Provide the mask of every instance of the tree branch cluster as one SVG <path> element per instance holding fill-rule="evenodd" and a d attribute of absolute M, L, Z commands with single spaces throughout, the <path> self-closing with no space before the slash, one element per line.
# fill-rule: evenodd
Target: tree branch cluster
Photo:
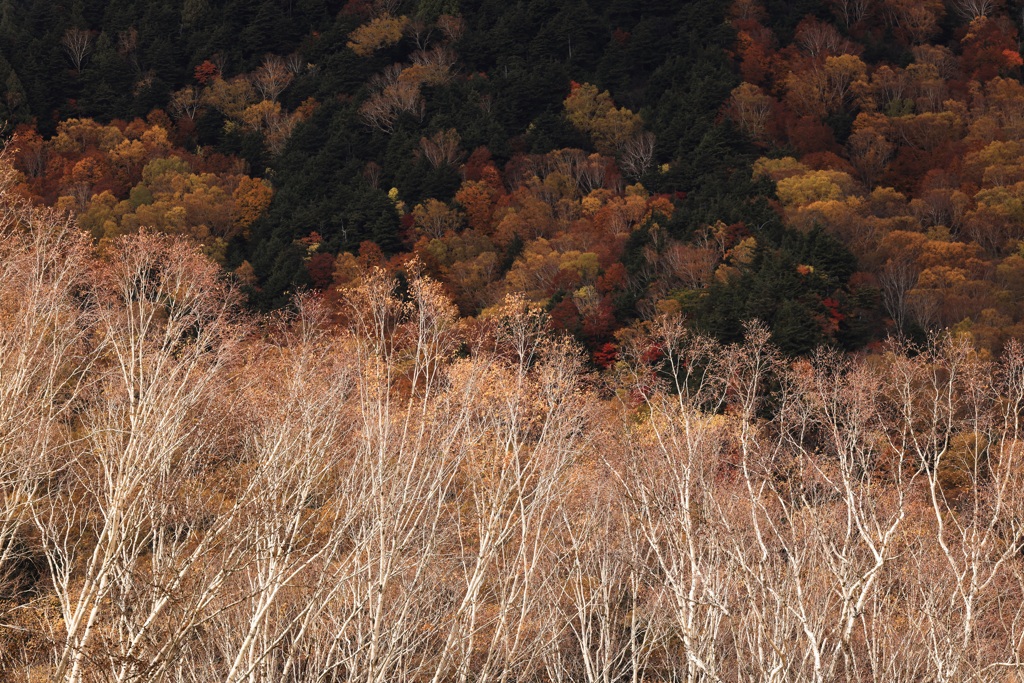
<path fill-rule="evenodd" d="M 1024 350 L 1012 343 L 1000 361 L 986 360 L 952 337 L 915 349 L 896 343 L 870 358 L 823 353 L 795 363 L 778 355 L 762 326 L 750 325 L 743 344 L 722 345 L 689 333 L 681 321 L 661 316 L 623 337 L 618 361 L 603 379 L 589 373 L 575 344 L 549 334 L 543 312 L 514 296 L 486 321 L 462 322 L 440 286 L 410 268 L 402 288 L 383 270 L 363 268 L 336 312 L 301 296 L 287 316 L 257 321 L 240 311 L 232 285 L 189 242 L 146 232 L 94 246 L 64 217 L 27 206 L 13 195 L 7 170 L 0 207 L 0 663 L 10 680 L 113 681 L 815 681 L 1006 680 L 1020 671 L 1024 633 L 1024 452 L 1020 419 L 1024 398 Z"/>

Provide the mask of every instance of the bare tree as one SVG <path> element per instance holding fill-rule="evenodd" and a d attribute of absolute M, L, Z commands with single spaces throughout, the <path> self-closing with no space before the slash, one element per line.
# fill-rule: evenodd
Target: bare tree
<path fill-rule="evenodd" d="M 831 0 L 833 11 L 848 29 L 857 25 L 867 17 L 872 7 L 872 0 Z"/>
<path fill-rule="evenodd" d="M 429 45 L 435 27 L 430 24 L 421 18 L 414 18 L 406 24 L 404 31 L 406 35 L 412 39 L 417 49 L 421 51 L 426 50 Z"/>
<path fill-rule="evenodd" d="M 367 124 L 385 133 L 391 133 L 399 116 L 404 113 L 409 113 L 422 118 L 425 111 L 425 102 L 422 96 L 419 82 L 404 75 L 405 69 L 399 64 L 395 64 L 374 77 L 371 81 L 371 85 L 375 91 L 360 107 L 359 112 Z"/>
<path fill-rule="evenodd" d="M 216 285 L 216 270 L 189 244 L 151 235 L 117 244 L 108 265 L 99 273 L 94 294 L 97 305 L 95 332 L 101 354 L 89 404 L 81 419 L 88 429 L 83 445 L 69 454 L 69 486 L 33 503 L 32 510 L 63 617 L 64 642 L 55 659 L 54 676 L 70 681 L 83 680 L 88 670 L 107 658 L 116 681 L 133 677 L 139 666 L 158 671 L 169 665 L 169 657 L 199 617 L 199 610 L 219 582 L 196 591 L 188 578 L 211 554 L 219 554 L 215 532 L 194 539 L 195 515 L 204 514 L 202 496 L 197 510 L 188 504 L 195 499 L 192 477 L 216 436 L 224 367 L 235 350 L 238 330 L 229 318 L 234 299 Z M 184 608 L 176 635 L 165 634 L 165 614 Z M 220 577 L 231 571 L 231 562 L 220 556 Z M 95 538 L 92 548 L 83 542 Z"/>
<path fill-rule="evenodd" d="M 34 209 L 10 191 L 13 180 L 10 167 L 4 165 L 0 179 L 0 224 L 2 263 L 0 267 L 0 405 L 0 594 L 8 596 L 27 588 L 18 566 L 29 558 L 33 548 L 26 543 L 34 506 L 44 499 L 55 472 L 60 472 L 70 434 L 71 417 L 87 388 L 89 371 L 96 359 L 89 343 L 92 303 L 77 296 L 88 277 L 88 243 L 66 216 Z M 7 616 L 6 606 L 0 613 Z"/>
<path fill-rule="evenodd" d="M 452 77 L 452 70 L 456 61 L 456 56 L 453 50 L 445 46 L 438 46 L 428 50 L 420 50 L 411 54 L 411 59 L 414 66 L 418 67 L 418 72 L 424 83 L 431 85 L 441 85 L 449 83 Z"/>
<path fill-rule="evenodd" d="M 261 401 L 269 389 L 278 397 L 275 411 L 260 410 L 248 443 L 254 470 L 245 490 L 246 509 L 250 511 L 245 530 L 254 540 L 252 559 L 232 580 L 233 586 L 245 599 L 232 605 L 227 601 L 214 623 L 219 630 L 215 652 L 228 665 L 224 680 L 291 680 L 299 674 L 309 637 L 314 637 L 322 615 L 353 570 L 351 558 L 359 549 L 349 544 L 354 525 L 365 501 L 347 469 L 354 461 L 345 445 L 356 425 L 351 412 L 337 409 L 351 399 L 356 387 L 353 366 L 345 361 L 338 344 L 326 336 L 325 313 L 315 302 L 299 299 L 296 319 L 289 321 L 277 345 L 266 349 L 267 366 L 256 370 L 260 376 L 276 379 L 274 386 L 260 386 L 251 400 Z"/>
<path fill-rule="evenodd" d="M 285 65 L 289 72 L 296 76 L 300 75 L 307 68 L 308 64 L 299 52 L 293 52 L 284 58 Z"/>
<path fill-rule="evenodd" d="M 264 100 L 276 101 L 282 91 L 286 89 L 294 79 L 296 73 L 291 70 L 285 60 L 275 55 L 267 55 L 261 65 L 251 76 L 251 82 Z"/>
<path fill-rule="evenodd" d="M 961 336 L 935 336 L 920 348 L 896 340 L 879 353 L 854 357 L 824 350 L 796 360 L 777 351 L 764 324 L 748 323 L 743 342 L 726 345 L 693 333 L 680 316 L 659 315 L 620 332 L 618 362 L 602 376 L 591 374 L 576 343 L 552 334 L 542 308 L 516 294 L 469 324 L 417 261 L 406 262 L 402 282 L 382 268 L 355 265 L 334 309 L 310 296 L 297 296 L 289 312 L 258 320 L 245 313 L 217 267 L 186 240 L 145 231 L 94 247 L 69 218 L 33 208 L 14 191 L 17 174 L 0 162 L 0 613 L 4 627 L 0 666 L 20 665 L 29 680 L 211 683 L 588 681 L 1005 681 L 1024 671 L 1024 434 L 1024 349 L 1011 341 L 998 359 L 981 355 Z M 710 229 L 699 255 L 652 249 L 650 268 L 675 269 L 678 280 L 706 278 L 706 259 L 722 252 Z M 538 177 L 564 174 L 565 194 L 591 157 L 573 151 L 529 166 Z"/>
<path fill-rule="evenodd" d="M 690 336 L 679 321 L 664 317 L 651 322 L 649 339 L 662 345 L 671 384 L 653 390 L 651 368 L 644 361 L 648 339 L 638 338 L 626 349 L 626 357 L 632 360 L 629 381 L 641 394 L 651 417 L 635 431 L 630 459 L 617 475 L 631 504 L 631 514 L 648 545 L 660 581 L 652 582 L 662 594 L 681 645 L 682 661 L 670 668 L 688 679 L 718 680 L 724 675 L 720 650 L 723 622 L 732 612 L 732 588 L 725 574 L 715 570 L 727 560 L 722 535 L 726 529 L 717 523 L 713 493 L 713 474 L 723 456 L 724 434 L 707 422 L 706 410 L 713 411 L 724 403 L 726 386 L 717 374 L 708 372 L 705 363 L 720 351 L 710 340 Z"/>
<path fill-rule="evenodd" d="M 626 141 L 621 149 L 619 157 L 624 171 L 632 178 L 639 178 L 651 167 L 654 158 L 655 144 L 655 136 L 651 133 L 644 131 Z"/>
<path fill-rule="evenodd" d="M 118 32 L 117 37 L 118 49 L 119 53 L 128 59 L 131 63 L 137 74 L 141 75 L 143 70 L 138 53 L 138 30 L 134 27 L 130 27 L 129 29 Z"/>
<path fill-rule="evenodd" d="M 990 16 L 1004 4 L 999 0 L 951 0 L 950 4 L 955 12 L 964 19 L 970 21 L 979 17 L 986 17 Z"/>
<path fill-rule="evenodd" d="M 419 147 L 424 156 L 433 169 L 446 165 L 455 167 L 462 155 L 460 148 L 461 139 L 456 129 L 446 129 L 437 132 L 429 138 L 421 137 Z"/>
<path fill-rule="evenodd" d="M 963 340 L 948 339 L 934 342 L 915 358 L 900 353 L 894 367 L 895 406 L 900 418 L 899 445 L 916 458 L 927 479 L 927 496 L 934 518 L 934 547 L 941 569 L 938 582 L 921 584 L 922 591 L 940 608 L 929 612 L 928 632 L 936 647 L 930 648 L 932 668 L 952 677 L 977 677 L 992 669 L 1020 669 L 1020 650 L 993 647 L 989 639 L 1019 637 L 1020 614 L 1012 615 L 984 628 L 994 630 L 983 633 L 984 612 L 999 603 L 990 602 L 1006 584 L 1001 580 L 1019 560 L 1024 529 L 1018 512 L 1021 508 L 1020 408 L 1024 402 L 1024 357 L 1018 344 L 1012 343 L 1000 367 L 979 360 Z"/>
<path fill-rule="evenodd" d="M 372 5 L 374 16 L 389 15 L 396 15 L 399 11 L 401 4 L 400 0 L 373 0 Z"/>
<path fill-rule="evenodd" d="M 61 44 L 66 54 L 74 66 L 77 72 L 81 72 L 82 65 L 88 54 L 92 51 L 93 43 L 93 34 L 88 30 L 77 28 L 70 28 L 65 31 L 61 41 Z"/>
<path fill-rule="evenodd" d="M 663 632 L 656 620 L 661 616 L 651 598 L 658 593 L 651 590 L 650 559 L 646 541 L 629 522 L 629 507 L 625 506 L 612 478 L 601 480 L 604 487 L 587 477 L 578 482 L 584 488 L 560 501 L 561 510 L 559 546 L 566 550 L 557 560 L 567 580 L 557 583 L 557 593 L 551 597 L 551 604 L 562 607 L 553 613 L 551 649 L 545 656 L 545 664 L 552 680 L 571 677 L 595 683 L 608 683 L 628 677 L 637 680 L 660 644 L 659 637 Z"/>
<path fill-rule="evenodd" d="M 716 250 L 704 247 L 696 247 L 674 242 L 664 252 L 661 258 L 665 261 L 666 269 L 673 278 L 689 289 L 699 289 L 709 285 L 714 269 L 720 258 L 720 253 Z"/>
<path fill-rule="evenodd" d="M 460 40 L 465 31 L 465 21 L 459 17 L 445 14 L 437 18 L 437 25 L 449 42 L 456 42 Z"/>
<path fill-rule="evenodd" d="M 882 175 L 895 153 L 895 147 L 884 135 L 874 130 L 859 130 L 850 135 L 847 144 L 848 155 L 865 186 L 869 188 L 874 188 L 877 181 Z"/>
<path fill-rule="evenodd" d="M 882 288 L 883 303 L 887 312 L 894 322 L 898 331 L 905 331 L 911 311 L 911 302 L 908 298 L 909 291 L 917 284 L 919 269 L 911 260 L 904 258 L 888 259 L 879 277 Z"/>
<path fill-rule="evenodd" d="M 186 86 L 186 87 L 173 93 L 170 100 L 169 105 L 172 114 L 177 118 L 187 118 L 190 120 L 194 120 L 203 101 L 201 94 L 194 86 Z"/>
<path fill-rule="evenodd" d="M 363 175 L 372 188 L 377 189 L 379 186 L 382 174 L 382 168 L 375 162 L 369 161 L 364 168 Z"/>

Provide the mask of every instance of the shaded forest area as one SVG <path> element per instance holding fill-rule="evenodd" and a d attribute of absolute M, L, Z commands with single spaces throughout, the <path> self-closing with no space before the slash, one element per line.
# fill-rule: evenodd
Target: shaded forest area
<path fill-rule="evenodd" d="M 147 225 L 193 236 L 246 285 L 251 304 L 263 309 L 281 307 L 301 287 L 329 291 L 345 283 L 353 260 L 386 264 L 398 273 L 414 254 L 453 297 L 463 315 L 477 315 L 499 303 L 507 292 L 523 292 L 552 312 L 553 325 L 582 339 L 600 367 L 617 353 L 616 331 L 657 310 L 680 309 L 703 330 L 725 341 L 737 341 L 746 319 L 765 319 L 787 353 L 804 353 L 825 342 L 852 350 L 885 336 L 887 317 L 877 280 L 860 272 L 852 250 L 826 225 L 796 230 L 775 204 L 773 178 L 751 170 L 758 156 L 792 154 L 788 139 L 765 145 L 746 119 L 726 115 L 731 93 L 745 78 L 742 32 L 752 9 L 713 2 L 470 3 L 442 2 L 187 2 L 6 3 L 0 10 L 0 82 L 27 194 L 36 201 L 72 210 L 98 240 Z M 777 3 L 760 19 L 786 40 L 808 13 L 833 22 L 830 5 Z M 870 30 L 890 33 L 881 12 Z M 897 321 L 911 329 L 917 318 Z"/>
<path fill-rule="evenodd" d="M 386 0 L 226 2 L 6 2 L 0 9 L 2 112 L 17 143 L 25 192 L 39 202 L 73 211 L 98 240 L 146 225 L 193 236 L 246 286 L 250 304 L 265 310 L 287 304 L 290 294 L 306 287 L 331 293 L 346 282 L 354 259 L 401 271 L 412 254 L 447 288 L 463 315 L 478 316 L 515 291 L 545 305 L 554 326 L 583 340 L 599 368 L 617 354 L 616 332 L 656 311 L 681 310 L 696 328 L 726 342 L 739 340 L 744 320 L 763 319 L 787 354 L 803 354 L 824 343 L 853 351 L 898 332 L 922 341 L 930 330 L 952 327 L 993 351 L 1020 331 L 1024 271 L 1021 196 L 1020 4 L 991 0 L 894 0 L 629 2 L 526 3 Z"/>

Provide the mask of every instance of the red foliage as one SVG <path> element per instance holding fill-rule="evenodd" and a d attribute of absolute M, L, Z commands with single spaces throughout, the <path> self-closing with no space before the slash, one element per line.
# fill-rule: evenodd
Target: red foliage
<path fill-rule="evenodd" d="M 323 239 L 321 235 L 317 231 L 313 231 L 308 235 L 304 237 L 299 239 L 298 242 L 306 246 L 317 246 L 322 243 Z"/>
<path fill-rule="evenodd" d="M 500 197 L 499 191 L 487 180 L 467 181 L 455 195 L 455 200 L 464 210 L 470 227 L 486 234 L 492 231 L 492 220 L 497 201 Z"/>
<path fill-rule="evenodd" d="M 201 156 L 193 155 L 188 159 L 198 171 L 219 174 L 239 174 L 242 170 L 242 166 L 238 158 L 217 152 L 206 153 Z"/>
<path fill-rule="evenodd" d="M 658 344 L 653 344 L 647 348 L 642 355 L 640 360 L 645 363 L 652 364 L 661 360 L 664 356 L 664 349 Z"/>
<path fill-rule="evenodd" d="M 833 170 L 845 172 L 851 175 L 855 175 L 856 171 L 849 162 L 833 152 L 829 151 L 823 151 L 819 152 L 812 152 L 804 155 L 799 161 L 813 170 Z"/>
<path fill-rule="evenodd" d="M 611 366 L 618 359 L 618 347 L 613 343 L 608 342 L 600 346 L 592 355 L 594 363 L 597 367 L 603 370 Z"/>
<path fill-rule="evenodd" d="M 627 282 L 627 272 L 625 267 L 621 262 L 616 262 L 609 266 L 602 275 L 599 276 L 596 281 L 596 287 L 600 293 L 605 294 L 618 290 L 624 289 Z"/>
<path fill-rule="evenodd" d="M 306 262 L 306 267 L 312 286 L 317 289 L 323 290 L 330 286 L 333 278 L 335 259 L 333 255 L 326 253 L 316 253 Z"/>
<path fill-rule="evenodd" d="M 605 297 L 598 306 L 596 311 L 584 318 L 582 332 L 583 336 L 588 339 L 594 340 L 605 338 L 612 333 L 616 326 L 616 320 L 612 303 Z"/>
<path fill-rule="evenodd" d="M 927 175 L 930 170 L 950 166 L 957 155 L 952 145 L 945 143 L 928 152 L 908 146 L 902 147 L 889 167 L 888 172 L 883 179 L 885 183 L 903 192 L 912 193 L 921 179 Z"/>
<path fill-rule="evenodd" d="M 548 293 L 552 295 L 557 292 L 571 292 L 580 286 L 581 282 L 580 275 L 574 270 L 568 269 L 564 269 L 558 271 L 552 279 L 552 284 Z"/>
<path fill-rule="evenodd" d="M 194 141 L 197 126 L 194 120 L 186 116 L 181 118 L 175 123 L 175 127 L 172 133 L 172 139 L 176 145 L 183 146 L 187 146 L 190 141 Z"/>
<path fill-rule="evenodd" d="M 174 123 L 170 116 L 162 109 L 157 108 L 151 111 L 146 118 L 146 122 L 152 127 L 154 126 L 162 128 L 166 131 L 172 131 L 174 127 Z"/>
<path fill-rule="evenodd" d="M 738 31 L 736 52 L 739 62 L 740 73 L 745 81 L 759 85 L 766 83 L 773 70 L 773 45 L 774 37 L 770 29 L 765 28 L 756 22 L 743 22 L 746 26 Z"/>
<path fill-rule="evenodd" d="M 1008 21 L 981 17 L 972 22 L 967 34 L 962 41 L 963 53 L 962 59 L 964 70 L 972 79 L 986 81 L 998 76 L 1006 67 L 1015 67 L 1020 65 L 1020 56 L 1017 50 L 1017 29 Z"/>
<path fill-rule="evenodd" d="M 854 291 L 869 288 L 879 288 L 878 278 L 873 273 L 859 271 L 852 274 L 849 280 L 849 288 Z"/>
<path fill-rule="evenodd" d="M 219 70 L 215 64 L 208 60 L 206 60 L 197 66 L 194 71 L 194 77 L 197 82 L 203 85 L 205 85 L 217 78 L 220 74 Z"/>
<path fill-rule="evenodd" d="M 830 297 L 825 297 L 822 301 L 823 306 L 825 307 L 833 321 L 837 323 L 841 322 L 847 316 L 840 311 L 840 301 Z"/>
<path fill-rule="evenodd" d="M 361 265 L 366 268 L 377 267 L 383 267 L 385 260 L 382 250 L 375 242 L 367 240 L 360 243 L 358 253 L 358 260 Z"/>
<path fill-rule="evenodd" d="M 485 146 L 480 146 L 473 151 L 463 166 L 463 175 L 466 180 L 477 181 L 483 180 L 485 169 L 489 166 L 493 168 L 492 157 L 489 149 Z"/>
<path fill-rule="evenodd" d="M 580 326 L 580 315 L 577 307 L 572 298 L 566 297 L 550 311 L 548 321 L 552 330 L 568 332 L 573 334 L 577 332 Z"/>
<path fill-rule="evenodd" d="M 370 17 L 373 13 L 373 2 L 370 0 L 348 0 L 342 9 L 340 13 L 352 16 L 363 17 Z"/>
<path fill-rule="evenodd" d="M 787 141 L 799 154 L 803 155 L 818 152 L 827 152 L 838 153 L 842 151 L 836 141 L 832 130 L 818 118 L 808 116 L 797 117 L 786 111 L 782 121 Z"/>
<path fill-rule="evenodd" d="M 528 178 L 532 175 L 532 164 L 529 158 L 525 154 L 519 153 L 511 158 L 504 166 L 503 173 L 504 182 L 510 187 L 516 187 L 522 184 Z"/>
<path fill-rule="evenodd" d="M 614 190 L 615 188 L 622 187 L 622 174 L 618 166 L 613 159 L 607 159 L 605 166 L 605 173 L 603 186 L 605 189 Z"/>
<path fill-rule="evenodd" d="M 830 297 L 826 297 L 821 302 L 826 311 L 826 316 L 822 323 L 822 330 L 825 335 L 832 336 L 839 330 L 839 324 L 847 317 L 839 309 L 841 304 L 836 300 Z"/>

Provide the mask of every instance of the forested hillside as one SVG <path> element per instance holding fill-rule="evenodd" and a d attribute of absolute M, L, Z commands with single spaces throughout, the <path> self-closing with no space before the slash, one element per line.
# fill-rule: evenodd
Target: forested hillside
<path fill-rule="evenodd" d="M 5 3 L 0 10 L 2 99 L 29 197 L 75 212 L 98 240 L 146 225 L 199 238 L 214 258 L 238 275 L 255 307 L 279 308 L 301 287 L 329 291 L 345 283 L 353 258 L 401 270 L 412 254 L 445 286 L 464 316 L 478 315 L 514 291 L 546 305 L 554 325 L 582 339 L 601 366 L 616 353 L 615 331 L 656 310 L 681 309 L 698 328 L 728 342 L 738 340 L 743 320 L 763 319 L 787 353 L 805 353 L 823 343 L 854 350 L 895 332 L 916 336 L 953 325 L 985 348 L 998 349 L 1021 322 L 1021 172 L 1019 6 L 993 0 L 889 0 L 516 3 L 396 0 Z"/>
<path fill-rule="evenodd" d="M 730 115 L 730 94 L 752 70 L 748 35 L 758 34 L 775 72 L 824 64 L 825 55 L 786 47 L 797 27 L 834 25 L 836 8 L 820 2 L 727 5 L 720 2 L 463 3 L 451 2 L 188 2 L 6 3 L 0 17 L 5 114 L 15 138 L 25 192 L 36 201 L 72 210 L 98 240 L 136 230 L 140 224 L 194 236 L 246 285 L 252 306 L 278 308 L 300 287 L 329 291 L 345 282 L 353 258 L 401 269 L 412 254 L 444 285 L 463 315 L 477 315 L 517 291 L 546 306 L 556 327 L 574 333 L 604 365 L 616 352 L 615 331 L 654 311 L 675 308 L 719 339 L 736 341 L 745 319 L 765 319 L 786 352 L 803 353 L 824 342 L 855 349 L 890 332 L 877 278 L 862 273 L 842 231 L 806 219 L 797 227 L 774 203 L 773 175 L 751 170 L 757 157 L 839 153 L 858 104 L 798 121 L 835 134 L 766 138 L 747 117 Z M 903 48 L 878 57 L 908 63 L 913 51 L 881 8 L 844 32 L 889 45 L 898 33 Z M 764 84 L 766 97 L 784 98 L 785 83 Z M 780 104 L 771 131 L 795 117 Z M 918 330 L 918 319 L 898 315 L 898 325 Z"/>
<path fill-rule="evenodd" d="M 1015 681 L 1024 675 L 1024 128 L 1023 0 L 74 0 L 0 0 L 0 455 L 0 682 L 365 683 Z"/>

